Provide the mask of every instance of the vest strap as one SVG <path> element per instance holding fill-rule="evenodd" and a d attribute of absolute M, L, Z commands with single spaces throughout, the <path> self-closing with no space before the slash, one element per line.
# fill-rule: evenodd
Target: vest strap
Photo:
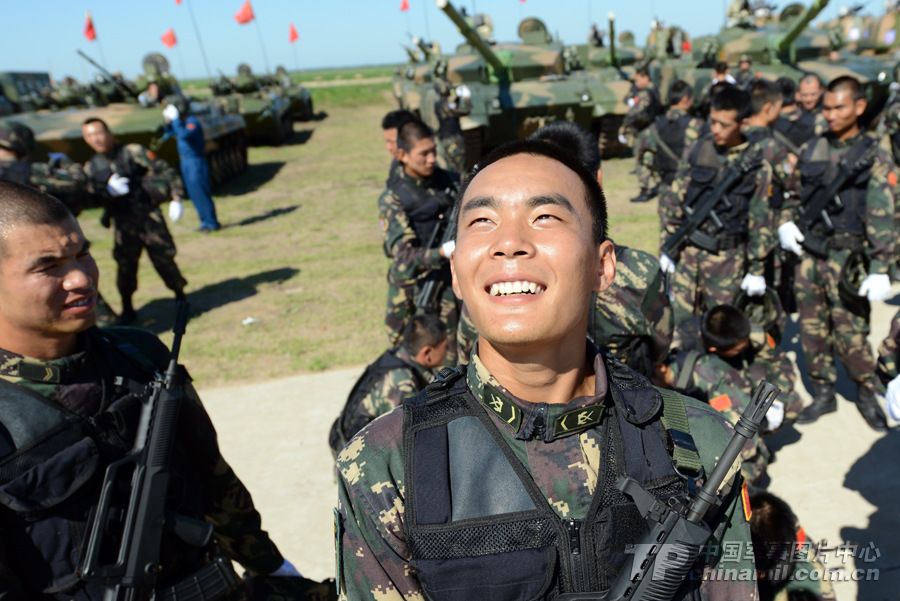
<path fill-rule="evenodd" d="M 670 390 L 660 389 L 663 399 L 663 408 L 662 421 L 673 442 L 673 460 L 678 471 L 692 475 L 699 475 L 702 469 L 702 465 L 698 451 L 690 431 L 684 400 L 680 395 Z"/>

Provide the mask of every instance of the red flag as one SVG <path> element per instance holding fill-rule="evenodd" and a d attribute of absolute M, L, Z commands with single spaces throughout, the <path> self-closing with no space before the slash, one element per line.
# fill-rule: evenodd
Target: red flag
<path fill-rule="evenodd" d="M 180 5 L 182 4 L 182 0 L 175 0 L 176 5 Z"/>
<path fill-rule="evenodd" d="M 292 22 L 289 28 L 289 42 L 292 43 L 296 42 L 299 38 L 299 34 L 294 24 Z"/>
<path fill-rule="evenodd" d="M 169 28 L 161 37 L 162 43 L 168 48 L 174 47 L 177 43 L 177 39 L 173 28 Z"/>
<path fill-rule="evenodd" d="M 255 17 L 250 0 L 245 0 L 245 2 L 239 11 L 235 14 L 235 18 L 238 24 L 246 24 L 254 20 Z"/>
<path fill-rule="evenodd" d="M 401 0 L 400 10 L 401 12 L 405 12 L 409 10 L 410 6 L 409 4 L 409 0 Z"/>
<path fill-rule="evenodd" d="M 93 41 L 97 39 L 97 35 L 90 12 L 86 12 L 86 19 L 83 32 L 85 37 L 89 41 Z"/>

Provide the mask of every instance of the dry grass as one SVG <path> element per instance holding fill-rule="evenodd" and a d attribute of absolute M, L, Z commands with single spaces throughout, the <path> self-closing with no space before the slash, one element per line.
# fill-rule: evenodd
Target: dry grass
<path fill-rule="evenodd" d="M 322 121 L 296 125 L 293 140 L 282 147 L 250 149 L 251 169 L 215 196 L 223 230 L 213 235 L 195 234 L 196 214 L 188 207 L 184 220 L 171 228 L 178 245 L 178 262 L 190 283 L 189 294 L 194 313 L 183 348 L 183 359 L 200 385 L 206 387 L 227 382 L 256 381 L 296 373 L 366 363 L 382 351 L 386 341 L 382 324 L 386 289 L 385 275 L 388 264 L 381 250 L 381 231 L 377 223 L 376 200 L 383 186 L 388 163 L 377 122 L 392 105 L 389 94 L 382 94 L 378 102 L 352 106 L 340 103 L 316 106 L 330 115 Z M 605 163 L 605 179 L 614 240 L 651 251 L 657 243 L 655 204 L 633 205 L 626 200 L 637 192 L 630 159 Z M 141 262 L 140 287 L 135 299 L 144 326 L 162 334 L 167 342 L 174 303 L 145 256 Z M 95 254 L 104 275 L 100 289 L 116 308 L 119 300 L 114 283 L 115 266 L 111 258 L 111 232 L 100 227 L 97 212 L 89 211 L 81 218 L 87 234 L 95 243 Z M 256 320 L 250 325 L 241 325 L 247 317 Z"/>

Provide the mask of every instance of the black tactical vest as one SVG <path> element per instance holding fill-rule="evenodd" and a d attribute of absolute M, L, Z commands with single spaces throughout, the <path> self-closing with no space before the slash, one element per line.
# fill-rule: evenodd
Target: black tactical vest
<path fill-rule="evenodd" d="M 103 596 L 97 585 L 83 583 L 75 572 L 81 561 L 90 516 L 98 498 L 105 467 L 125 454 L 133 445 L 140 404 L 134 395 L 104 379 L 104 410 L 90 417 L 82 417 L 24 387 L 0 379 L 0 529 L 5 550 L 15 550 L 15 556 L 7 558 L 16 568 L 16 576 L 22 583 L 29 599 L 97 599 Z M 190 422 L 194 409 L 184 406 L 179 421 L 179 439 L 170 487 L 170 501 L 178 514 L 203 519 L 203 492 L 191 459 L 213 453 L 209 448 L 215 441 Z M 136 382 L 147 382 L 152 375 L 146 358 L 136 361 L 137 349 L 124 342 L 113 341 L 97 331 L 91 334 L 91 343 L 104 360 L 103 369 Z M 190 547 L 170 534 L 163 539 L 162 555 L 166 560 L 161 577 L 160 586 L 168 586 L 194 572 L 205 563 L 206 550 Z M 182 442 L 191 439 L 189 450 Z"/>
<path fill-rule="evenodd" d="M 708 218 L 701 224 L 699 229 L 709 235 L 736 240 L 747 237 L 748 232 L 749 204 L 756 187 L 756 174 L 761 162 L 757 166 L 746 172 L 726 194 L 730 207 L 720 202 L 715 211 L 724 226 L 720 229 L 716 226 L 712 219 Z M 711 135 L 700 139 L 692 148 L 688 160 L 690 168 L 690 182 L 685 199 L 685 206 L 694 207 L 702 200 L 704 195 L 712 192 L 723 175 L 727 164 L 726 157 L 717 151 Z M 726 243 L 719 248 L 735 247 L 733 243 Z"/>
<path fill-rule="evenodd" d="M 339 452 L 353 436 L 375 418 L 364 414 L 360 411 L 360 403 L 387 374 L 396 369 L 406 368 L 412 374 L 417 391 L 422 389 L 428 384 L 421 375 L 418 367 L 405 361 L 396 355 L 396 349 L 387 350 L 374 362 L 367 367 L 354 385 L 340 414 L 331 427 L 329 435 L 329 444 L 334 454 Z"/>
<path fill-rule="evenodd" d="M 842 208 L 837 208 L 832 204 L 828 210 L 835 229 L 831 232 L 826 231 L 821 219 L 812 228 L 818 236 L 829 236 L 848 235 L 854 237 L 865 237 L 865 222 L 866 198 L 872 163 L 862 169 L 855 172 L 838 192 Z M 816 188 L 818 193 L 823 193 L 828 184 L 837 174 L 838 166 L 836 161 L 831 160 L 833 150 L 827 138 L 823 136 L 810 143 L 800 158 L 801 186 Z M 841 161 L 850 164 L 855 163 L 876 141 L 871 136 L 861 135 L 854 145 L 845 152 Z M 815 199 L 815 193 L 805 202 L 812 203 Z"/>
<path fill-rule="evenodd" d="M 605 414 L 595 428 L 602 430 L 602 463 L 592 504 L 584 520 L 564 519 L 558 516 L 510 447 L 506 444 L 488 414 L 469 391 L 461 371 L 444 372 L 420 394 L 404 403 L 405 513 L 404 522 L 412 567 L 428 600 L 437 601 L 484 599 L 499 601 L 554 599 L 564 592 L 606 591 L 626 560 L 626 546 L 637 542 L 649 529 L 632 501 L 614 486 L 619 475 L 628 474 L 661 499 L 685 496 L 686 481 L 676 473 L 668 447 L 668 434 L 659 420 L 663 397 L 646 379 L 614 360 L 606 360 L 610 390 L 605 404 L 585 407 L 573 412 L 601 411 Z"/>
<path fill-rule="evenodd" d="M 801 116 L 794 121 L 781 115 L 773 125 L 773 129 L 786 137 L 796 148 L 800 147 L 814 136 L 815 122 L 815 114 L 807 111 L 801 111 Z"/>
<path fill-rule="evenodd" d="M 654 156 L 654 167 L 664 183 L 670 185 L 674 180 L 678 167 L 678 163 L 683 153 L 685 145 L 685 134 L 692 118 L 689 114 L 685 114 L 675 119 L 671 119 L 664 115 L 658 116 L 655 121 L 656 126 L 660 139 L 671 151 L 674 157 L 664 150 L 657 151 Z"/>
<path fill-rule="evenodd" d="M 447 172 L 435 167 L 435 172 L 427 181 L 424 186 L 418 186 L 407 176 L 395 178 L 393 182 L 393 190 L 398 198 L 419 241 L 420 246 L 424 247 L 429 241 L 444 212 L 448 210 L 454 200 L 455 188 L 453 181 Z M 435 244 L 440 241 L 436 238 L 433 242 Z"/>
<path fill-rule="evenodd" d="M 151 210 L 155 206 L 142 185 L 142 179 L 147 173 L 147 169 L 135 163 L 123 145 L 119 145 L 114 150 L 114 155 L 112 159 L 105 154 L 96 153 L 90 160 L 93 185 L 96 190 L 105 190 L 107 182 L 113 173 L 129 178 L 129 193 L 120 199 L 116 199 L 109 205 L 109 209 L 113 216 L 123 216 L 138 209 Z"/>
<path fill-rule="evenodd" d="M 31 177 L 31 164 L 27 161 L 19 160 L 7 161 L 0 162 L 0 181 L 6 181 L 23 185 L 29 185 Z"/>

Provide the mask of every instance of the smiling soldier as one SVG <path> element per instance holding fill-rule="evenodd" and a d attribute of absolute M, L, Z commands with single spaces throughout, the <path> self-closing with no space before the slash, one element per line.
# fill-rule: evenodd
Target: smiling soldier
<path fill-rule="evenodd" d="M 461 194 L 456 248 L 451 260 L 454 290 L 468 308 L 480 336 L 470 364 L 464 369 L 444 370 L 425 391 L 363 429 L 338 456 L 340 505 L 336 513 L 338 577 L 346 599 L 557 599 L 562 593 L 607 590 L 624 562 L 628 548 L 647 532 L 646 524 L 632 501 L 614 486 L 618 475 L 630 475 L 662 499 L 685 496 L 690 476 L 710 469 L 729 438 L 729 427 L 713 409 L 692 399 L 653 387 L 644 377 L 593 349 L 585 339 L 592 293 L 608 288 L 615 275 L 614 246 L 606 237 L 606 204 L 596 179 L 572 155 L 544 141 L 520 141 L 500 148 L 483 160 Z M 756 599 L 752 556 L 719 557 L 723 544 L 746 548 L 750 534 L 741 502 L 739 475 L 723 487 L 724 502 L 710 524 L 716 532 L 706 560 L 744 575 L 744 580 L 704 580 L 702 561 L 680 591 L 679 598 L 699 590 L 705 599 Z"/>

